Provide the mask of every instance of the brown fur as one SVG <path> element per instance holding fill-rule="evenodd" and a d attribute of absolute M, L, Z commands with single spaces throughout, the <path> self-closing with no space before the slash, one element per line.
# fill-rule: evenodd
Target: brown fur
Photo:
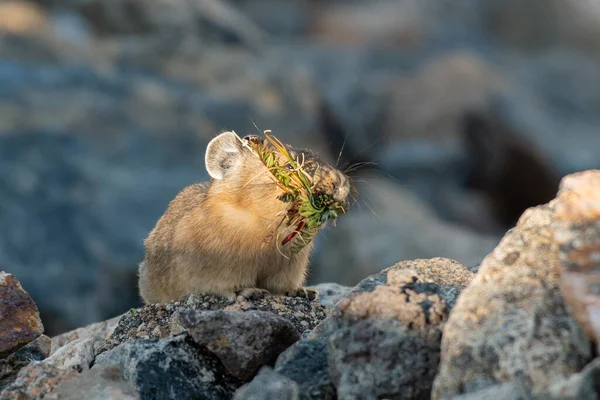
<path fill-rule="evenodd" d="M 281 240 L 294 229 L 280 223 L 289 205 L 276 198 L 284 192 L 276 186 L 270 173 L 258 158 L 248 149 L 240 145 L 238 155 L 229 156 L 209 144 L 207 151 L 207 171 L 220 179 L 213 179 L 209 182 L 191 185 L 177 195 L 144 242 L 146 250 L 145 260 L 140 264 L 139 277 L 140 293 L 146 303 L 165 302 L 193 293 L 207 293 L 225 296 L 231 298 L 242 289 L 255 288 L 265 289 L 274 294 L 283 294 L 301 288 L 305 279 L 312 243 L 296 254 L 291 254 L 289 246 L 281 247 Z M 302 149 L 292 149 L 293 154 L 304 154 L 306 171 L 312 175 L 317 186 L 346 202 L 349 192 L 349 180 L 342 173 L 322 162 L 316 153 Z M 210 153 L 218 154 L 213 159 L 209 159 Z M 230 142 L 223 147 L 230 148 Z"/>

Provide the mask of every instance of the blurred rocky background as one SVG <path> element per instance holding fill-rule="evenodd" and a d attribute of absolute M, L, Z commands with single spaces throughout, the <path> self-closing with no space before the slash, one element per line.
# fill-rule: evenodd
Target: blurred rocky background
<path fill-rule="evenodd" d="M 318 238 L 309 283 L 337 282 L 348 286 L 400 260 L 445 256 L 475 268 L 526 208 L 547 202 L 555 196 L 560 178 L 569 173 L 600 166 L 600 2 L 593 0 L 503 0 L 373 0 L 369 1 L 297 0 L 40 0 L 0 2 L 0 269 L 15 275 L 38 305 L 48 336 L 111 317 L 138 305 L 136 265 L 143 258 L 143 241 L 172 198 L 187 184 L 208 179 L 203 162 L 205 146 L 212 136 L 228 128 L 242 135 L 268 129 L 291 144 L 315 148 L 352 174 L 360 196 L 351 212 Z"/>

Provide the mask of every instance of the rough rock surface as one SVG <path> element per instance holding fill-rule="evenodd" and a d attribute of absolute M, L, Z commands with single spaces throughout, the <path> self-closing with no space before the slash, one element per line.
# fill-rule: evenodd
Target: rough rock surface
<path fill-rule="evenodd" d="M 562 182 L 556 205 L 556 227 L 555 238 L 560 248 L 561 274 L 561 291 L 566 303 L 570 306 L 574 318 L 583 328 L 586 333 L 600 346 L 600 210 L 600 169 L 576 174 L 566 177 Z"/>
<path fill-rule="evenodd" d="M 515 228 L 507 233 L 498 246 L 482 263 L 475 278 L 460 296 L 443 331 L 440 371 L 436 378 L 432 398 L 443 399 L 484 389 L 493 385 L 516 381 L 523 384 L 529 393 L 542 396 L 548 388 L 582 369 L 592 356 L 588 341 L 569 313 L 559 291 L 560 268 L 558 247 L 554 239 L 553 215 L 556 202 L 530 209 L 523 214 Z"/>
<path fill-rule="evenodd" d="M 263 365 L 273 365 L 279 353 L 310 331 L 326 317 L 327 309 L 317 301 L 280 296 L 268 296 L 262 299 L 247 301 L 241 298 L 233 302 L 223 298 L 204 295 L 193 295 L 165 304 L 155 304 L 132 310 L 120 316 L 63 334 L 52 339 L 42 336 L 5 359 L 0 359 L 0 382 L 6 386 L 0 395 L 1 399 L 51 399 L 76 398 L 84 393 L 86 398 L 181 398 L 230 398 L 241 385 L 253 378 Z M 40 343 L 46 343 L 45 349 L 38 349 Z M 31 362 L 30 357 L 41 360 Z"/>
<path fill-rule="evenodd" d="M 231 302 L 224 298 L 202 295 L 190 295 L 180 300 L 162 304 L 147 305 L 139 309 L 133 309 L 121 317 L 112 334 L 98 348 L 97 354 L 104 352 L 128 340 L 137 339 L 154 339 L 165 338 L 171 335 L 181 333 L 184 329 L 171 318 L 176 311 L 189 309 L 200 310 L 249 311 L 270 311 L 290 321 L 299 333 L 312 329 L 326 317 L 326 308 L 317 301 L 311 301 L 300 298 L 270 296 L 259 300 L 236 302 Z"/>
<path fill-rule="evenodd" d="M 399 263 L 377 275 L 361 282 L 353 293 L 339 303 L 333 314 L 337 324 L 336 331 L 330 336 L 328 351 L 330 376 L 340 398 L 380 398 L 392 397 L 400 399 L 424 398 L 428 396 L 438 367 L 442 327 L 459 293 L 472 280 L 473 274 L 455 261 L 439 258 L 430 260 L 418 260 Z"/>
<path fill-rule="evenodd" d="M 294 326 L 287 320 L 271 312 L 257 311 L 238 312 L 232 311 L 205 311 L 187 310 L 180 311 L 173 317 L 182 328 L 198 344 L 206 347 L 219 358 L 230 374 L 241 380 L 248 380 L 255 376 L 258 371 L 262 366 L 274 363 L 278 355 L 299 339 L 300 335 Z"/>
<path fill-rule="evenodd" d="M 270 366 L 266 366 L 261 369 L 252 382 L 245 385 L 238 389 L 234 395 L 233 400 L 268 400 L 272 399 L 285 400 L 299 400 L 299 389 L 296 382 L 276 372 Z"/>
<path fill-rule="evenodd" d="M 363 396 L 403 398 L 416 398 L 428 395 L 436 372 L 439 359 L 441 330 L 451 308 L 460 292 L 473 277 L 472 273 L 455 261 L 441 258 L 420 260 L 402 262 L 362 281 L 332 310 L 332 314 L 318 326 L 304 339 L 293 345 L 280 356 L 275 366 L 275 371 L 297 382 L 302 398 L 322 399 L 335 398 L 336 393 L 341 398 L 359 398 Z"/>
<path fill-rule="evenodd" d="M 136 400 L 141 398 L 132 384 L 123 379 L 118 368 L 113 366 L 98 366 L 80 374 L 72 379 L 61 382 L 52 393 L 44 397 L 44 399 L 51 400 L 79 400 L 83 399 L 90 400 Z"/>
<path fill-rule="evenodd" d="M 319 296 L 317 301 L 328 308 L 332 308 L 344 297 L 352 290 L 352 287 L 346 286 L 341 285 L 336 283 L 323 283 L 310 287 L 318 292 Z"/>
<path fill-rule="evenodd" d="M 97 341 L 92 338 L 84 338 L 72 341 L 50 354 L 52 344 L 50 339 L 42 335 L 39 339 L 45 338 L 42 353 L 51 355 L 39 361 L 34 360 L 20 370 L 14 382 L 8 386 L 0 394 L 0 398 L 14 399 L 36 399 L 49 396 L 61 382 L 69 380 L 75 377 L 80 373 L 88 370 L 93 362 L 95 354 L 94 350 Z M 37 342 L 34 342 L 22 349 L 24 349 Z"/>
<path fill-rule="evenodd" d="M 19 282 L 13 275 L 0 271 L 0 357 L 5 356 L 36 339 L 45 331 L 36 305 L 32 298 L 24 290 Z"/>
<path fill-rule="evenodd" d="M 199 346 L 186 336 L 181 335 L 169 338 L 156 340 L 135 340 L 124 343 L 109 351 L 104 353 L 97 357 L 93 369 L 101 365 L 117 366 L 124 379 L 134 385 L 141 398 L 195 399 L 200 396 L 204 398 L 229 398 L 242 383 L 227 372 L 218 359 L 207 350 Z"/>
<path fill-rule="evenodd" d="M 78 340 L 92 339 L 94 341 L 99 341 L 107 339 L 112 334 L 118 323 L 121 316 L 117 316 L 108 320 L 96 323 L 64 333 L 58 336 L 52 338 L 52 353 L 56 352 L 59 349 L 71 342 Z"/>
<path fill-rule="evenodd" d="M 8 400 L 36 400 L 44 397 L 56 389 L 57 385 L 62 382 L 74 378 L 80 373 L 75 370 L 65 370 L 51 363 L 40 361 L 33 361 L 19 372 L 17 379 L 0 393 L 0 398 Z"/>
<path fill-rule="evenodd" d="M 20 349 L 6 357 L 0 359 L 0 393 L 8 384 L 12 383 L 21 369 L 26 366 L 32 361 L 41 361 L 50 355 L 50 338 L 44 335 L 41 335 L 34 341 L 20 348 Z"/>

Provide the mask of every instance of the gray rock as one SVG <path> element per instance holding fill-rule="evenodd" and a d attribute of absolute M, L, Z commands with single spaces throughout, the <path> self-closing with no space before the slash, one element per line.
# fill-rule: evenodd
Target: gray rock
<path fill-rule="evenodd" d="M 85 338 L 76 340 L 70 342 L 53 353 L 47 360 L 48 363 L 51 363 L 61 369 L 66 370 L 74 370 L 80 372 L 89 369 L 95 358 L 95 346 L 99 340 L 92 338 Z"/>
<path fill-rule="evenodd" d="M 133 385 L 123 379 L 118 368 L 114 366 L 98 366 L 90 370 L 84 372 L 71 380 L 63 381 L 48 395 L 43 398 L 49 400 L 79 400 L 84 398 L 88 400 L 136 400 L 140 398 Z"/>
<path fill-rule="evenodd" d="M 42 361 L 32 361 L 26 367 L 22 368 L 14 382 L 5 388 L 0 394 L 0 398 L 8 400 L 36 400 L 44 397 L 48 395 L 63 381 L 73 379 L 79 375 L 79 371 L 71 369 L 66 370 L 50 362 Z"/>
<path fill-rule="evenodd" d="M 20 348 L 20 349 L 6 357 L 0 359 L 0 392 L 7 386 L 14 381 L 21 369 L 33 361 L 40 361 L 46 358 L 50 353 L 50 338 L 44 335 L 41 335 L 34 341 Z"/>
<path fill-rule="evenodd" d="M 218 359 L 204 348 L 198 346 L 192 340 L 182 335 L 175 337 L 158 340 L 135 340 L 124 343 L 113 349 L 98 356 L 92 370 L 98 366 L 106 365 L 117 367 L 125 380 L 132 383 L 142 399 L 163 399 L 230 398 L 242 382 L 229 375 Z"/>
<path fill-rule="evenodd" d="M 572 375 L 568 379 L 559 381 L 548 388 L 547 392 L 537 395 L 532 395 L 528 390 L 523 380 L 519 380 L 507 383 L 495 385 L 479 391 L 452 397 L 452 400 L 486 400 L 491 398 L 501 400 L 568 400 L 587 399 L 594 400 L 600 398 L 597 387 L 600 376 L 600 359 L 595 359 L 580 372 Z"/>
<path fill-rule="evenodd" d="M 318 399 L 349 398 L 419 398 L 428 396 L 438 367 L 442 327 L 461 290 L 468 285 L 474 274 L 455 261 L 441 258 L 435 259 L 401 262 L 373 276 L 366 278 L 332 309 L 331 315 L 303 339 L 281 354 L 275 366 L 275 371 L 297 382 L 300 389 L 301 398 Z"/>
<path fill-rule="evenodd" d="M 272 399 L 285 400 L 299 400 L 299 393 L 298 384 L 294 381 L 274 371 L 270 366 L 263 367 L 252 381 L 238 389 L 233 398 L 235 400 L 268 400 Z"/>
<path fill-rule="evenodd" d="M 317 326 L 326 316 L 326 308 L 318 302 L 302 298 L 296 298 L 284 296 L 268 296 L 264 298 L 250 301 L 233 302 L 221 297 L 206 295 L 197 294 L 188 296 L 176 301 L 147 305 L 138 309 L 133 309 L 121 316 L 109 336 L 96 347 L 96 355 L 111 349 L 124 342 L 137 339 L 159 339 L 183 333 L 184 329 L 179 320 L 171 317 L 178 311 L 187 310 L 200 310 L 209 311 L 223 310 L 229 312 L 263 311 L 275 314 L 289 321 L 299 333 L 305 334 Z"/>
<path fill-rule="evenodd" d="M 242 313 L 230 311 L 203 311 L 188 310 L 178 312 L 174 317 L 195 342 L 207 348 L 220 359 L 223 364 L 232 375 L 241 380 L 248 381 L 255 375 L 262 366 L 274 363 L 281 352 L 297 341 L 300 337 L 299 333 L 289 321 L 271 312 L 251 311 Z"/>
<path fill-rule="evenodd" d="M 454 260 L 438 259 L 401 262 L 377 275 L 363 280 L 352 293 L 338 304 L 332 316 L 337 325 L 328 342 L 328 361 L 329 373 L 340 398 L 392 398 L 404 399 L 423 398 L 429 396 L 439 361 L 441 332 L 454 301 L 462 288 L 466 286 L 472 277 L 472 273 Z"/>
<path fill-rule="evenodd" d="M 52 338 L 52 348 L 51 352 L 53 353 L 60 349 L 71 342 L 76 340 L 87 339 L 91 339 L 95 342 L 105 339 L 112 334 L 118 323 L 121 317 L 121 315 L 107 320 L 99 322 L 80 328 L 73 330 Z"/>
<path fill-rule="evenodd" d="M 293 345 L 279 356 L 275 365 L 275 371 L 284 376 L 294 381 L 298 386 L 302 399 L 336 399 L 336 390 L 331 380 L 328 369 L 327 350 L 327 338 L 324 334 L 317 338 L 303 339 Z"/>
<path fill-rule="evenodd" d="M 553 384 L 569 378 L 573 374 L 579 372 L 592 357 L 590 343 L 569 313 L 559 292 L 559 256 L 553 236 L 553 215 L 555 202 L 531 209 L 524 213 L 515 229 L 508 232 L 495 250 L 484 260 L 471 284 L 462 292 L 443 330 L 442 349 L 440 368 L 432 394 L 433 399 L 446 399 L 457 395 L 475 392 L 499 384 L 515 382 L 524 384 L 527 392 L 536 395 L 543 395 Z"/>
<path fill-rule="evenodd" d="M 351 291 L 353 287 L 345 286 L 335 283 L 321 283 L 311 287 L 313 289 L 317 291 L 319 295 L 318 302 L 322 304 L 327 308 L 331 308 Z"/>

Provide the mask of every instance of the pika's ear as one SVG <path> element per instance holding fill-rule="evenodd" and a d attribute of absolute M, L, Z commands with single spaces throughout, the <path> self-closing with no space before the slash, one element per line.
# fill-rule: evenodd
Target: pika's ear
<path fill-rule="evenodd" d="M 205 157 L 205 162 L 207 171 L 211 177 L 218 180 L 223 179 L 228 170 L 238 165 L 242 162 L 242 153 L 243 147 L 240 139 L 234 131 L 225 132 L 212 139 L 207 146 Z"/>

